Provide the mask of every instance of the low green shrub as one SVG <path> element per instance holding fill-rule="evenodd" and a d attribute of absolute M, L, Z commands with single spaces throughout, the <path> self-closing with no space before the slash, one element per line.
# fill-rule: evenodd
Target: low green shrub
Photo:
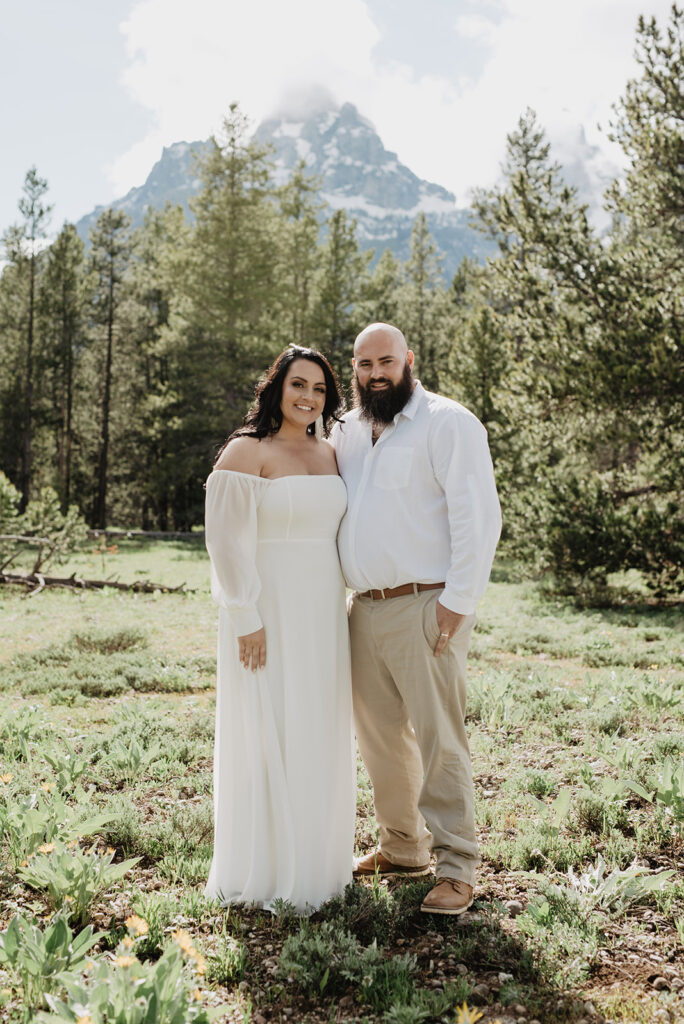
<path fill-rule="evenodd" d="M 110 848 L 106 853 L 100 853 L 93 847 L 88 851 L 81 850 L 74 842 L 69 845 L 49 843 L 30 856 L 18 870 L 18 875 L 31 888 L 44 892 L 51 908 L 56 909 L 65 908 L 70 918 L 78 925 L 84 924 L 90 907 L 97 896 L 106 891 L 141 859 L 133 858 L 116 864 L 112 863 L 116 851 Z"/>
<path fill-rule="evenodd" d="M 91 925 L 77 934 L 73 932 L 64 916 L 59 914 L 43 931 L 35 920 L 30 921 L 16 914 L 5 931 L 0 932 L 0 964 L 15 982 L 21 986 L 25 1009 L 31 1010 L 44 1005 L 45 993 L 62 988 L 70 975 L 81 970 L 85 963 L 87 953 L 104 933 L 94 931 Z"/>
<path fill-rule="evenodd" d="M 64 844 L 74 841 L 79 837 L 92 836 L 110 821 L 110 815 L 106 812 L 86 817 L 90 807 L 77 807 L 67 804 L 60 793 L 52 793 L 55 783 L 44 783 L 39 790 L 26 797 L 17 796 L 8 784 L 0 786 L 0 841 L 7 845 L 9 867 L 16 871 L 20 864 L 35 854 L 41 846 L 58 842 Z"/>
<path fill-rule="evenodd" d="M 216 947 L 207 957 L 207 981 L 231 988 L 244 978 L 248 955 L 247 947 L 239 940 L 228 934 L 225 927 Z"/>
<path fill-rule="evenodd" d="M 81 652 L 110 655 L 117 652 L 143 649 L 148 646 L 147 634 L 142 630 L 134 628 L 123 628 L 112 631 L 104 629 L 97 630 L 93 629 L 81 632 L 73 632 L 67 645 Z"/>
<path fill-rule="evenodd" d="M 416 956 L 407 955 L 385 959 L 375 942 L 364 948 L 352 934 L 327 920 L 316 926 L 305 920 L 298 934 L 286 937 L 279 960 L 278 971 L 280 977 L 295 984 L 307 994 L 320 996 L 325 992 L 329 994 L 341 991 L 351 983 L 359 986 L 361 998 L 377 1012 L 388 1009 L 395 1003 L 405 1004 L 411 1001 L 413 994 L 413 977 L 416 967 Z"/>
<path fill-rule="evenodd" d="M 205 964 L 185 933 L 179 933 L 156 963 L 141 963 L 136 954 L 134 937 L 127 937 L 118 945 L 114 959 L 103 958 L 94 964 L 85 981 L 66 979 L 66 999 L 45 995 L 51 1013 L 40 1012 L 35 1019 L 43 1024 L 75 1024 L 84 1018 L 93 1022 L 124 1022 L 128 1024 L 206 1024 L 225 1013 L 226 1007 L 217 1007 L 209 1011 L 200 1005 L 201 993 L 196 987 L 198 978 L 204 974 Z M 138 927 L 143 928 L 147 922 L 141 921 Z"/>

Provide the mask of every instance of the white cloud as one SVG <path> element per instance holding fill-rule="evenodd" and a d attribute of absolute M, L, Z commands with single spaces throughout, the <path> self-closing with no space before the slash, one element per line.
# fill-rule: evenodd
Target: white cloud
<path fill-rule="evenodd" d="M 256 0 L 249 5 L 238 0 L 139 0 L 123 27 L 131 60 L 123 80 L 134 97 L 153 113 L 157 128 L 117 161 L 110 174 L 118 194 L 143 180 L 164 144 L 204 137 L 217 128 L 230 102 L 236 100 L 255 122 L 282 105 L 284 96 L 320 82 L 338 101 L 351 100 L 373 121 L 387 146 L 420 175 L 448 186 L 463 201 L 469 188 L 495 180 L 508 133 L 527 106 L 533 107 L 552 136 L 564 141 L 583 123 L 589 143 L 611 150 L 595 123 L 607 126 L 611 107 L 636 69 L 633 59 L 635 25 L 639 13 L 655 13 L 663 25 L 668 18 L 669 0 L 500 0 L 494 5 L 460 3 L 454 17 L 454 53 L 472 40 L 484 51 L 480 73 L 473 78 L 460 74 L 456 59 L 452 76 L 418 74 L 405 63 L 376 61 L 372 53 L 381 36 L 365 0 Z M 416 16 L 413 4 L 408 14 L 397 8 L 396 17 Z"/>

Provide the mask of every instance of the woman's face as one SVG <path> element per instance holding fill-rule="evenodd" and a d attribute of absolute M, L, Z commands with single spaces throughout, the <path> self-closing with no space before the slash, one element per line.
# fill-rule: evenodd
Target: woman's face
<path fill-rule="evenodd" d="M 298 358 L 291 363 L 284 378 L 281 399 L 281 409 L 284 421 L 296 426 L 306 427 L 315 421 L 322 412 L 325 404 L 326 392 L 325 377 L 322 368 L 308 359 Z"/>

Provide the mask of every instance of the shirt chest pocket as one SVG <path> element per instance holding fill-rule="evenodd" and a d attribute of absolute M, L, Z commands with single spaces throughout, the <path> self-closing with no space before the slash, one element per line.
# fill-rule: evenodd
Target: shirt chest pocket
<path fill-rule="evenodd" d="M 413 447 L 399 446 L 383 446 L 377 453 L 377 462 L 374 483 L 381 490 L 396 490 L 404 488 L 408 485 L 409 481 L 414 451 Z"/>

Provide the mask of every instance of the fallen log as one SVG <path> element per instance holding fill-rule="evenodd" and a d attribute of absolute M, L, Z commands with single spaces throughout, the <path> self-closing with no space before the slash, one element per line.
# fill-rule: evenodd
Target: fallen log
<path fill-rule="evenodd" d="M 98 539 L 103 536 L 107 539 L 139 539 L 162 540 L 204 540 L 204 531 L 183 532 L 179 531 L 154 531 L 107 529 L 92 529 L 87 532 L 88 539 Z"/>
<path fill-rule="evenodd" d="M 137 580 L 130 583 L 124 583 L 114 579 L 102 580 L 93 580 L 79 577 L 74 573 L 69 577 L 65 578 L 51 577 L 39 573 L 19 574 L 0 572 L 0 583 L 22 585 L 28 588 L 32 588 L 29 596 L 33 596 L 48 587 L 60 587 L 75 590 L 114 588 L 118 590 L 148 593 L 158 591 L 166 593 L 180 592 L 189 593 L 195 592 L 186 590 L 184 582 L 174 587 L 145 580 Z"/>
<path fill-rule="evenodd" d="M 7 541 L 18 542 L 28 544 L 41 545 L 45 546 L 51 543 L 49 539 L 34 536 L 14 535 L 0 535 L 0 541 Z"/>

